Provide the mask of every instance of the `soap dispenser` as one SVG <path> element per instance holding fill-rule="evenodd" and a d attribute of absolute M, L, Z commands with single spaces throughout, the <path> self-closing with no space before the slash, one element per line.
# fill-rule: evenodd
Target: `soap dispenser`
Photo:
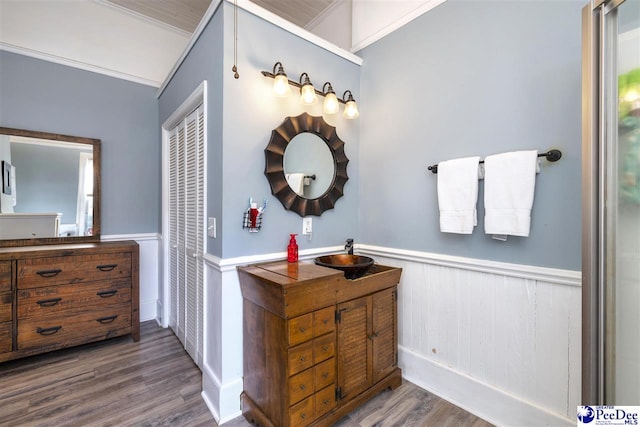
<path fill-rule="evenodd" d="M 287 258 L 288 262 L 297 262 L 298 260 L 298 245 L 296 239 L 297 234 L 290 234 L 290 241 L 287 250 Z"/>

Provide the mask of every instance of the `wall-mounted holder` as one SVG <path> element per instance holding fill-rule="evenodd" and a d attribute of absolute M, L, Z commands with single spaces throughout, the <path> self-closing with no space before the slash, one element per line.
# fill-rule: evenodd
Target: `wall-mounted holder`
<path fill-rule="evenodd" d="M 262 207 L 258 208 L 256 203 L 253 202 L 251 197 L 249 200 L 249 207 L 243 215 L 243 229 L 248 229 L 249 232 L 253 233 L 258 232 L 261 228 L 264 210 L 266 210 L 267 204 L 267 200 L 263 198 L 263 203 Z"/>

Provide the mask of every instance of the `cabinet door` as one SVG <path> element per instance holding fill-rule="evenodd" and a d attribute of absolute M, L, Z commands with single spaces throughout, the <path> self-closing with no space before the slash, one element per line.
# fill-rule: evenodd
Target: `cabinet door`
<path fill-rule="evenodd" d="M 372 296 L 372 321 L 373 329 L 371 337 L 372 345 L 373 381 L 375 383 L 391 372 L 397 365 L 397 296 L 396 287 L 378 292 Z"/>
<path fill-rule="evenodd" d="M 338 362 L 338 377 L 339 397 L 343 399 L 351 399 L 366 389 L 372 382 L 372 348 L 370 344 L 370 337 L 372 329 L 371 314 L 372 300 L 370 295 L 350 301 L 338 305 L 338 347 L 339 351 Z"/>

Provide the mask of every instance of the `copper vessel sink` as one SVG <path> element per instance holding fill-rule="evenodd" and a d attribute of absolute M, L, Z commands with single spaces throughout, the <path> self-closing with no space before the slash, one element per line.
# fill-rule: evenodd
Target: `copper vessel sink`
<path fill-rule="evenodd" d="M 343 254 L 337 254 L 318 257 L 314 259 L 315 264 L 322 266 L 340 270 L 344 272 L 345 278 L 350 279 L 355 279 L 363 276 L 374 263 L 374 259 L 366 256 Z"/>

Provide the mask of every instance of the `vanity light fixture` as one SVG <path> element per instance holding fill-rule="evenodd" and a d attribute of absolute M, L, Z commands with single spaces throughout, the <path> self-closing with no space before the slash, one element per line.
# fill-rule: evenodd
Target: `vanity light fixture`
<path fill-rule="evenodd" d="M 339 110 L 339 102 L 330 82 L 326 82 L 323 86 L 322 91 L 324 94 L 325 98 L 323 106 L 323 109 L 326 114 L 336 114 Z M 325 92 L 325 87 L 329 87 Z"/>
<path fill-rule="evenodd" d="M 359 117 L 359 112 L 356 103 L 350 90 L 346 90 L 343 95 L 343 99 L 345 98 L 348 92 L 349 96 L 346 101 L 345 108 L 342 116 L 348 119 L 353 119 Z"/>
<path fill-rule="evenodd" d="M 274 86 L 273 86 L 276 96 L 281 97 L 286 97 L 291 93 L 291 89 L 289 85 L 289 81 L 287 75 L 285 74 L 283 66 L 280 62 L 276 62 L 273 68 L 274 80 Z M 276 66 L 279 68 L 276 71 Z"/>
<path fill-rule="evenodd" d="M 310 105 L 314 104 L 318 100 L 315 89 L 309 78 L 308 74 L 305 72 L 300 75 L 299 82 L 301 86 L 300 91 L 301 96 L 300 98 L 303 105 Z M 303 81 L 303 75 L 304 77 L 304 84 Z"/>
<path fill-rule="evenodd" d="M 325 82 L 321 91 L 314 88 L 311 82 L 308 74 L 304 71 L 300 76 L 299 83 L 288 79 L 281 62 L 276 62 L 273 67 L 273 72 L 265 71 L 260 72 L 262 75 L 274 79 L 274 91 L 278 97 L 285 97 L 291 92 L 290 85 L 300 89 L 301 98 L 301 103 L 305 105 L 312 105 L 318 100 L 317 95 L 324 96 L 324 100 L 323 109 L 326 114 L 334 114 L 338 112 L 340 103 L 345 104 L 345 109 L 342 116 L 350 120 L 359 117 L 359 112 L 351 90 L 344 91 L 343 99 L 337 97 L 333 88 L 330 82 Z"/>

